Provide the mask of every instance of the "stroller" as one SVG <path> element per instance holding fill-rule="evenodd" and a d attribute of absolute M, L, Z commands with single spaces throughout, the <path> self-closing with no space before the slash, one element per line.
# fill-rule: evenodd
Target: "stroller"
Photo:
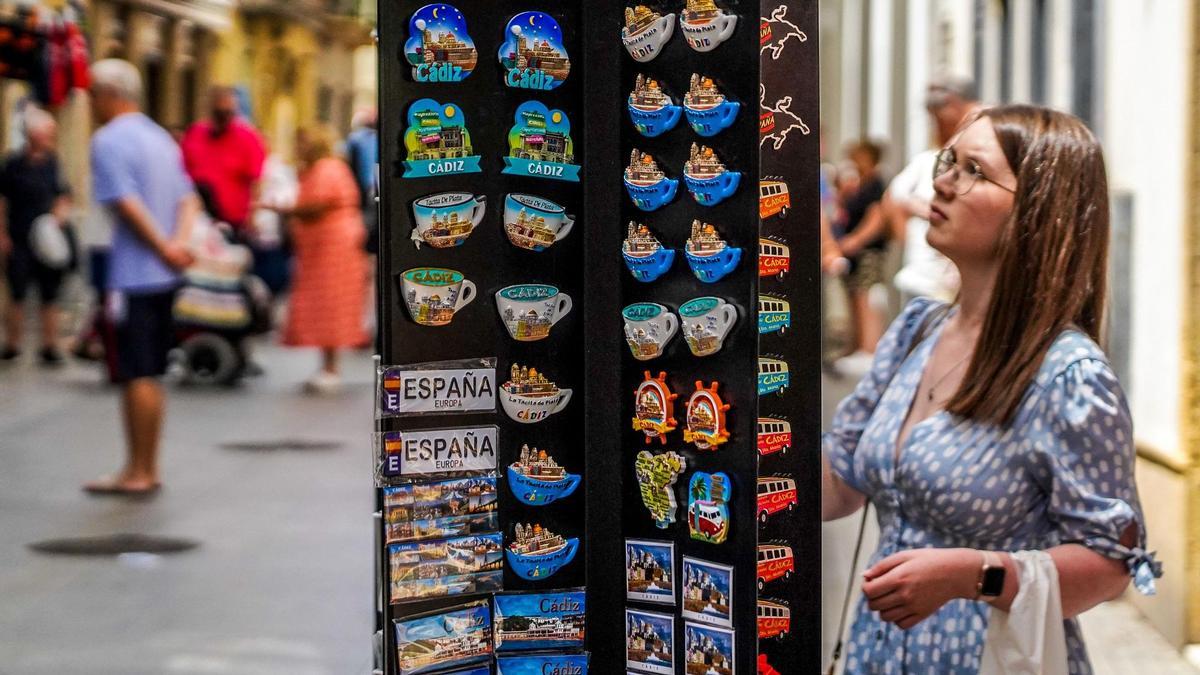
<path fill-rule="evenodd" d="M 245 375 L 248 360 L 244 342 L 247 337 L 268 332 L 271 327 L 271 294 L 264 283 L 250 273 L 253 263 L 252 253 L 247 247 L 232 243 L 227 226 L 201 214 L 194 225 L 190 246 L 197 260 L 184 274 L 184 284 L 176 296 L 173 313 L 178 346 L 172 353 L 172 366 L 182 383 L 200 385 L 234 385 Z"/>

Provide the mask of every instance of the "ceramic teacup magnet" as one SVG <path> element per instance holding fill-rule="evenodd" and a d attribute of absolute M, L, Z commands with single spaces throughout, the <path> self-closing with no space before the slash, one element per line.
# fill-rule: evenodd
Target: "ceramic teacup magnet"
<path fill-rule="evenodd" d="M 707 296 L 692 299 L 679 307 L 683 333 L 690 350 L 697 358 L 714 354 L 722 348 L 723 341 L 736 322 L 737 308 L 718 297 Z"/>
<path fill-rule="evenodd" d="M 406 154 L 403 177 L 408 178 L 434 177 L 444 175 L 480 172 L 480 157 L 473 154 L 471 139 L 462 110 L 455 104 L 442 104 L 432 99 L 426 98 L 414 102 L 409 108 L 407 116 L 408 127 L 404 135 Z"/>
<path fill-rule="evenodd" d="M 622 310 L 625 338 L 635 359 L 640 360 L 648 360 L 661 356 L 666 346 L 679 328 L 679 322 L 676 316 L 666 307 L 660 304 L 643 302 L 629 305 Z"/>
<path fill-rule="evenodd" d="M 539 580 L 551 576 L 574 559 L 579 543 L 577 538 L 565 538 L 536 523 L 523 525 L 517 523 L 513 537 L 506 549 L 506 557 L 510 567 L 519 577 L 530 580 Z"/>
<path fill-rule="evenodd" d="M 443 326 L 450 323 L 456 312 L 474 300 L 476 293 L 475 285 L 460 272 L 441 268 L 422 267 L 410 269 L 401 273 L 400 282 L 405 303 L 413 321 L 423 326 Z"/>
<path fill-rule="evenodd" d="M 558 287 L 542 284 L 521 284 L 505 287 L 495 294 L 497 309 L 506 328 L 513 339 L 524 342 L 536 341 L 548 337 L 552 327 L 572 310 L 572 300 L 570 296 L 559 291 Z"/>
<path fill-rule="evenodd" d="M 561 85 L 569 75 L 571 64 L 563 42 L 563 33 L 557 21 L 551 15 L 538 11 L 527 11 L 516 15 L 509 20 L 505 32 L 505 41 L 500 47 L 498 56 L 505 73 L 505 82 L 508 87 L 546 91 L 554 89 Z"/>
<path fill-rule="evenodd" d="M 513 364 L 510 374 L 510 379 L 501 386 L 500 397 L 501 405 L 510 418 L 518 422 L 527 424 L 541 422 L 551 415 L 560 411 L 567 406 L 572 396 L 572 389 L 562 389 L 535 368 Z"/>
<path fill-rule="evenodd" d="M 674 415 L 674 401 L 678 396 L 671 391 L 666 379 L 666 373 L 661 371 L 657 377 L 651 377 L 650 371 L 644 371 L 644 380 L 635 391 L 635 416 L 633 420 L 633 430 L 643 432 L 647 445 L 656 437 L 664 446 L 667 442 L 666 436 L 677 428 L 677 422 Z"/>
<path fill-rule="evenodd" d="M 519 106 L 514 115 L 515 125 L 511 128 L 508 138 L 510 155 L 504 158 L 505 166 L 501 173 L 573 182 L 578 182 L 580 167 L 574 163 L 574 147 L 570 132 L 570 120 L 562 110 L 549 110 L 546 105 L 537 101 L 527 101 Z"/>
<path fill-rule="evenodd" d="M 683 107 L 690 126 L 694 132 L 703 137 L 715 136 L 731 126 L 736 119 L 741 106 L 739 102 L 728 100 L 710 77 L 693 74 L 690 80 L 688 92 L 685 94 Z"/>
<path fill-rule="evenodd" d="M 461 12 L 450 4 L 436 3 L 419 8 L 412 16 L 409 22 L 409 36 L 404 46 L 405 58 L 412 67 L 414 80 L 423 83 L 439 83 L 460 82 L 471 74 L 478 62 L 478 54 L 473 41 L 467 30 L 466 20 Z"/>
<path fill-rule="evenodd" d="M 435 248 L 447 248 L 459 246 L 466 240 L 483 219 L 486 211 L 486 196 L 474 194 L 470 192 L 444 192 L 421 198 L 413 202 L 414 228 L 411 238 L 417 248 L 424 242 Z"/>
<path fill-rule="evenodd" d="M 734 194 L 740 184 L 741 172 L 728 170 L 710 147 L 693 143 L 690 150 L 689 159 L 685 164 L 684 171 L 685 182 L 697 203 L 706 206 L 712 206 L 721 202 Z"/>
<path fill-rule="evenodd" d="M 712 283 L 723 278 L 737 267 L 741 259 L 743 249 L 736 247 L 729 247 L 713 225 L 696 220 L 692 223 L 691 234 L 685 245 L 685 255 L 694 274 L 701 282 Z"/>
<path fill-rule="evenodd" d="M 638 74 L 635 81 L 635 87 L 628 97 L 627 105 L 631 120 L 639 133 L 647 137 L 656 137 L 673 129 L 678 123 L 682 115 L 682 110 L 662 88 L 657 80 Z"/>
<path fill-rule="evenodd" d="M 516 247 L 537 252 L 543 251 L 564 238 L 570 233 L 575 221 L 574 216 L 567 214 L 565 208 L 550 200 L 530 195 L 513 193 L 505 196 L 504 225 L 506 234 L 510 242 Z"/>
<path fill-rule="evenodd" d="M 654 282 L 669 270 L 674 261 L 675 251 L 662 245 L 646 226 L 631 221 L 628 226 L 627 235 L 622 247 L 622 254 L 627 267 L 636 280 L 643 282 Z"/>
<path fill-rule="evenodd" d="M 689 46 L 694 50 L 700 52 L 711 51 L 724 42 L 732 35 L 736 27 L 738 17 L 723 10 L 712 0 L 687 0 L 686 8 L 680 13 L 680 27 Z"/>
<path fill-rule="evenodd" d="M 581 477 L 577 474 L 570 474 L 545 451 L 523 445 L 518 460 L 507 467 L 508 484 L 514 496 L 522 503 L 533 506 L 545 505 L 572 494 L 581 482 Z"/>
<path fill-rule="evenodd" d="M 658 528 L 665 529 L 676 521 L 677 504 L 674 492 L 674 485 L 678 478 L 686 469 L 687 463 L 684 457 L 673 451 L 655 455 L 648 451 L 644 450 L 638 453 L 635 460 L 635 475 L 643 503 L 649 511 Z"/>
<path fill-rule="evenodd" d="M 726 423 L 726 413 L 731 406 L 723 402 L 717 392 L 719 385 L 716 381 L 706 388 L 700 380 L 694 384 L 696 389 L 688 400 L 686 410 L 686 427 L 684 433 L 684 442 L 694 444 L 698 450 L 712 450 L 728 441 L 730 435 Z"/>
<path fill-rule="evenodd" d="M 633 149 L 630 162 L 624 173 L 624 184 L 631 199 L 638 208 L 644 211 L 654 211 L 670 202 L 675 198 L 678 188 L 678 180 L 667 178 L 652 156 Z"/>
<path fill-rule="evenodd" d="M 689 501 L 688 508 L 688 522 L 690 535 L 693 539 L 719 545 L 727 540 L 730 526 L 730 516 L 728 503 L 732 495 L 732 484 L 728 475 L 722 472 L 709 473 L 696 471 L 691 477 L 688 488 Z"/>
<path fill-rule="evenodd" d="M 662 15 L 642 5 L 625 9 L 625 24 L 621 33 L 622 42 L 632 58 L 639 62 L 648 62 L 657 57 L 673 34 L 675 19 L 674 13 Z"/>

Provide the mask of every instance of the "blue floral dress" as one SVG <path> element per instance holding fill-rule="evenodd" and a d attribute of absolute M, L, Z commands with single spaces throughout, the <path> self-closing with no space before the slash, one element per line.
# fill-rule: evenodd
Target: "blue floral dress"
<path fill-rule="evenodd" d="M 1049 350 L 1010 427 L 968 421 L 941 411 L 914 425 L 896 463 L 894 448 L 929 358 L 949 313 L 929 314 L 943 305 L 924 298 L 910 303 L 879 344 L 872 370 L 840 405 L 821 443 L 834 471 L 849 485 L 867 496 L 877 509 L 881 540 L 869 565 L 902 550 L 926 547 L 961 547 L 998 551 L 1039 550 L 1074 542 L 1126 563 L 1139 590 L 1150 595 L 1162 568 L 1145 549 L 1145 528 L 1134 480 L 1134 451 L 1130 412 L 1118 381 L 1098 346 L 1079 330 L 1064 330 Z M 978 600 L 954 600 L 906 632 L 882 619 L 859 601 L 846 652 L 846 673 L 973 674 L 980 669 L 990 606 Z M 1076 620 L 1065 620 L 1069 672 L 1083 675 L 1092 671 Z M 1130 522 L 1138 524 L 1138 543 L 1133 549 L 1118 542 Z M 926 337 L 913 347 L 918 332 Z"/>

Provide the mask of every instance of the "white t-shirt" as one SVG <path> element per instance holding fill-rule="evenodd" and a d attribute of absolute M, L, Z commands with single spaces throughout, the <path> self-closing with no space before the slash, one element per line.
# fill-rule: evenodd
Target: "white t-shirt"
<path fill-rule="evenodd" d="M 914 216 L 909 219 L 907 224 L 902 267 L 893 280 L 897 289 L 910 296 L 924 296 L 946 301 L 952 300 L 958 291 L 959 281 L 957 270 L 951 262 L 928 244 L 926 237 L 929 227 L 929 220 Z M 918 154 L 910 162 L 889 184 L 888 190 L 893 200 L 902 201 L 913 199 L 926 203 L 930 202 L 934 196 L 932 173 L 938 151 L 931 149 Z"/>

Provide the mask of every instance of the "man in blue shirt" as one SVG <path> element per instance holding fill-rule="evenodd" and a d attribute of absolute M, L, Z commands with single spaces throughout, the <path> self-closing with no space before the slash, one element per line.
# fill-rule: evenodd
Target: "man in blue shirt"
<path fill-rule="evenodd" d="M 123 387 L 123 409 L 128 448 L 128 461 L 120 473 L 83 485 L 89 493 L 140 496 L 152 495 L 160 486 L 157 459 L 165 396 L 158 377 L 166 372 L 168 353 L 173 345 L 172 304 L 180 279 L 179 272 L 194 262 L 186 243 L 200 205 L 184 169 L 180 150 L 168 133 L 139 111 L 143 85 L 138 70 L 128 62 L 111 58 L 92 65 L 92 111 L 101 125 L 90 142 L 94 201 L 111 211 L 115 225 L 109 261 L 105 306 L 109 327 L 106 351 L 111 379 Z"/>

